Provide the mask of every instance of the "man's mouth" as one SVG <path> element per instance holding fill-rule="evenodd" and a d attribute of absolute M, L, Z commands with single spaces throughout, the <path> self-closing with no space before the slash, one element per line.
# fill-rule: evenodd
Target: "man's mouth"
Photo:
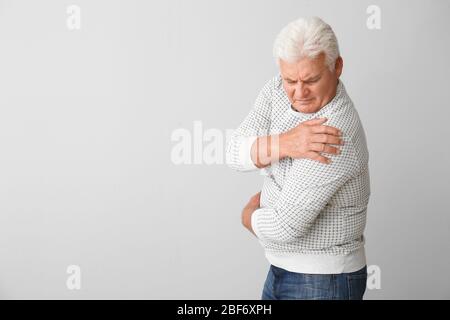
<path fill-rule="evenodd" d="M 296 100 L 294 101 L 297 102 L 301 104 L 304 104 L 312 101 L 314 99 L 312 98 L 308 99 Z"/>

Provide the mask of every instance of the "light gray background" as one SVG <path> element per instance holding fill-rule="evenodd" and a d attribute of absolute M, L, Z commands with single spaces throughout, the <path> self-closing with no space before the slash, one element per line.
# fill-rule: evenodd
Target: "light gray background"
<path fill-rule="evenodd" d="M 176 165 L 171 162 L 171 133 L 181 127 L 193 132 L 193 121 L 201 120 L 204 129 L 235 129 L 248 113 L 262 85 L 278 71 L 272 59 L 272 41 L 284 25 L 301 16 L 319 15 L 335 29 L 345 63 L 343 81 L 361 116 L 369 143 L 372 193 L 366 231 L 368 264 L 381 267 L 381 290 L 367 290 L 365 299 L 450 298 L 449 215 L 448 205 L 450 152 L 448 148 L 449 82 L 450 1 L 256 1 L 224 0 L 116 1 L 108 0 L 0 1 L 0 298 L 205 299 L 259 299 L 269 265 L 257 240 L 241 226 L 240 214 L 249 197 L 260 190 L 262 178 L 258 173 L 236 173 L 225 165 Z M 82 288 L 78 292 L 66 289 L 66 267 L 73 264 L 82 267 Z M 82 27 L 78 32 L 66 29 L 66 7 L 72 4 L 80 6 Z M 381 30 L 368 30 L 366 8 L 372 3 L 381 7 Z"/>

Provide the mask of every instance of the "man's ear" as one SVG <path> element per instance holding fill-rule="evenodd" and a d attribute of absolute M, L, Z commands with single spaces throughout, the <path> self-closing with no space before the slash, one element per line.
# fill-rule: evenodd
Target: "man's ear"
<path fill-rule="evenodd" d="M 338 79 L 342 73 L 343 67 L 343 60 L 341 56 L 339 56 L 336 60 L 335 67 L 335 72 Z"/>

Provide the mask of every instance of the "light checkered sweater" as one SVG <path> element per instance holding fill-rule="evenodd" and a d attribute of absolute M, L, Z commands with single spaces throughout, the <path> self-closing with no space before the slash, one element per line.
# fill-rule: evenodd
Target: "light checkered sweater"
<path fill-rule="evenodd" d="M 293 272 L 320 274 L 335 274 L 359 270 L 367 264 L 364 249 L 365 239 L 363 234 L 366 223 L 366 215 L 370 192 L 368 157 L 365 134 L 357 112 L 342 83 L 339 79 L 336 96 L 316 113 L 307 114 L 298 112 L 293 109 L 282 85 L 281 75 L 279 74 L 264 85 L 256 100 L 254 107 L 235 132 L 227 146 L 227 162 L 230 167 L 239 171 L 261 170 L 265 176 L 260 199 L 260 207 L 252 215 L 252 227 L 265 251 L 265 256 L 271 264 Z M 257 169 L 250 157 L 250 149 L 253 142 L 257 137 L 275 134 L 287 131 L 304 121 L 321 117 L 328 118 L 326 124 L 340 129 L 343 133 L 344 144 L 339 155 L 328 155 L 332 160 L 331 164 L 323 164 L 313 160 L 285 158 L 263 169 Z"/>

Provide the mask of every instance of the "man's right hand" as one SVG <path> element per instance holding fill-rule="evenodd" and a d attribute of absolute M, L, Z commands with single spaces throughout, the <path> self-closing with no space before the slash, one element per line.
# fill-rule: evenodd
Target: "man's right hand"
<path fill-rule="evenodd" d="M 342 145 L 343 141 L 340 130 L 323 124 L 327 121 L 326 117 L 303 122 L 289 131 L 282 133 L 278 135 L 258 137 L 251 147 L 251 158 L 257 168 L 263 168 L 285 157 L 298 158 L 307 158 L 327 164 L 332 161 L 321 153 L 334 154 L 339 154 L 340 150 L 335 145 Z"/>
<path fill-rule="evenodd" d="M 280 159 L 284 157 L 299 158 L 306 158 L 318 161 L 324 163 L 329 163 L 331 160 L 320 153 L 335 154 L 339 154 L 340 151 L 338 147 L 331 145 L 342 145 L 343 141 L 340 130 L 323 124 L 328 120 L 325 118 L 320 118 L 318 119 L 314 119 L 303 122 L 292 129 L 279 135 L 279 141 L 280 147 L 279 151 L 280 155 Z"/>

